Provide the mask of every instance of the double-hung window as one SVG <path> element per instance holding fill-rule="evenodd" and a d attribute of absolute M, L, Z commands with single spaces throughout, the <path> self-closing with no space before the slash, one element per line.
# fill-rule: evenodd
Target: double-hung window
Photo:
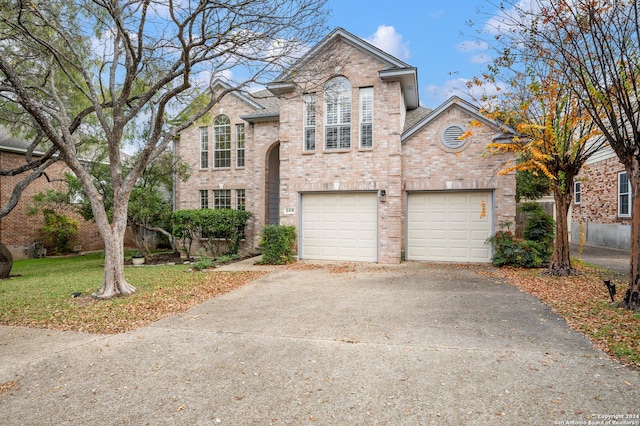
<path fill-rule="evenodd" d="M 200 207 L 201 209 L 205 209 L 209 207 L 209 203 L 208 190 L 200 190 Z"/>
<path fill-rule="evenodd" d="M 236 192 L 236 209 L 239 210 L 246 210 L 246 193 L 245 189 L 237 189 Z"/>
<path fill-rule="evenodd" d="M 579 182 L 574 182 L 574 203 L 576 204 L 580 204 L 581 202 L 581 182 L 577 181 Z"/>
<path fill-rule="evenodd" d="M 213 209 L 231 209 L 231 190 L 213 190 L 213 204 L 214 202 Z"/>
<path fill-rule="evenodd" d="M 229 119 L 224 115 L 219 115 L 214 122 L 214 168 L 225 168 L 231 166 L 231 127 Z"/>
<path fill-rule="evenodd" d="M 316 148 L 316 99 L 314 94 L 308 94 L 304 96 L 304 151 L 314 151 Z"/>
<path fill-rule="evenodd" d="M 236 167 L 245 167 L 245 124 L 236 124 Z"/>
<path fill-rule="evenodd" d="M 618 174 L 618 216 L 625 217 L 631 217 L 631 187 L 629 181 L 628 176 L 626 172 L 622 172 Z"/>
<path fill-rule="evenodd" d="M 359 93 L 360 111 L 360 148 L 373 148 L 373 87 L 368 87 L 366 88 L 361 88 Z"/>
<path fill-rule="evenodd" d="M 200 128 L 200 168 L 204 169 L 208 168 L 209 146 L 208 129 L 207 125 Z"/>
<path fill-rule="evenodd" d="M 328 81 L 325 87 L 326 106 L 325 104 L 325 150 L 345 149 L 349 149 L 351 145 L 351 86 L 347 78 L 339 76 Z"/>

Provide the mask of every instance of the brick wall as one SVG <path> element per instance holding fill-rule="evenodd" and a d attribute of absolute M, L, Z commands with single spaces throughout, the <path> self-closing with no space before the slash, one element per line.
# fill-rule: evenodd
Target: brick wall
<path fill-rule="evenodd" d="M 63 178 L 68 169 L 63 162 L 57 162 L 47 169 L 47 174 L 51 182 L 44 176 L 36 180 L 23 192 L 20 202 L 6 217 L 0 219 L 0 240 L 9 248 L 15 259 L 27 258 L 32 242 L 39 240 L 38 231 L 43 225 L 42 214 L 31 216 L 26 215 L 28 205 L 35 194 L 46 190 L 64 189 L 65 183 L 61 181 L 55 181 Z M 104 245 L 94 222 L 81 220 L 83 219 L 78 215 L 69 211 L 67 213 L 70 217 L 80 220 L 81 225 L 79 230 L 77 243 L 83 251 L 98 250 L 103 249 Z M 17 182 L 22 179 L 22 175 L 12 177 L 0 177 L 0 205 L 4 205 L 10 197 L 12 191 Z M 6 170 L 16 167 L 24 163 L 24 155 L 4 151 L 0 151 L 0 169 Z"/>
<path fill-rule="evenodd" d="M 258 246 L 260 230 L 265 223 L 266 206 L 265 201 L 266 188 L 265 173 L 268 153 L 278 142 L 278 122 L 269 122 L 250 124 L 239 118 L 244 115 L 256 113 L 254 107 L 232 94 L 226 96 L 201 122 L 183 132 L 176 146 L 177 155 L 187 162 L 192 169 L 192 174 L 188 182 L 177 182 L 176 189 L 177 210 L 200 209 L 200 190 L 208 191 L 210 208 L 213 207 L 213 190 L 224 189 L 231 189 L 232 207 L 236 209 L 235 198 L 237 189 L 244 189 L 246 194 L 246 210 L 253 214 L 245 234 L 247 238 L 240 249 L 248 252 Z M 213 125 L 215 118 L 223 113 L 231 122 L 231 168 L 213 168 L 213 148 L 214 144 Z M 245 124 L 245 167 L 236 167 L 236 137 L 235 124 Z M 202 169 L 200 165 L 200 130 L 201 126 L 207 126 L 209 133 L 209 167 Z"/>
<path fill-rule="evenodd" d="M 515 173 L 502 176 L 498 173 L 512 164 L 513 157 L 509 155 L 485 155 L 486 145 L 491 142 L 496 130 L 486 125 L 479 127 L 470 127 L 470 122 L 478 118 L 471 116 L 455 104 L 405 142 L 403 149 L 403 186 L 406 191 L 463 190 L 492 190 L 494 194 L 494 231 L 498 230 L 500 223 L 504 221 L 515 221 L 516 210 L 515 193 Z M 461 148 L 454 150 L 447 149 L 441 142 L 441 133 L 450 124 L 458 124 L 473 132 Z"/>
<path fill-rule="evenodd" d="M 387 194 L 387 201 L 378 206 L 378 250 L 380 263 L 399 263 L 401 258 L 401 210 L 402 206 L 401 175 L 401 111 L 404 107 L 399 82 L 381 82 L 378 72 L 386 66 L 355 48 L 337 45 L 335 54 L 351 66 L 343 66 L 337 74 L 347 78 L 351 86 L 351 148 L 344 150 L 324 150 L 324 103 L 319 92 L 317 102 L 316 139 L 316 151 L 304 153 L 303 138 L 303 101 L 299 92 L 281 101 L 281 211 L 285 208 L 291 208 L 300 213 L 300 193 L 311 192 L 354 191 L 376 191 L 384 189 Z M 359 91 L 360 87 L 373 87 L 374 94 L 373 149 L 359 149 Z M 281 216 L 281 223 L 298 226 L 299 216 Z M 326 81 L 334 75 L 327 74 L 320 81 Z"/>
<path fill-rule="evenodd" d="M 618 216 L 618 173 L 623 172 L 624 167 L 615 156 L 599 162 L 584 166 L 576 180 L 581 182 L 581 203 L 573 205 L 572 216 L 573 221 L 580 222 L 595 222 L 603 224 L 630 224 L 631 218 Z"/>

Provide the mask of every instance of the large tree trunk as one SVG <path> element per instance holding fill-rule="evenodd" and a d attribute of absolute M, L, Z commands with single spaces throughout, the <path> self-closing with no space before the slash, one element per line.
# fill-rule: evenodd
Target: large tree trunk
<path fill-rule="evenodd" d="M 136 290 L 135 287 L 127 282 L 124 275 L 124 238 L 127 224 L 126 217 L 126 204 L 124 204 L 124 214 L 122 203 L 115 203 L 112 224 L 105 227 L 99 226 L 105 245 L 105 255 L 104 278 L 102 287 L 99 292 L 95 294 L 95 298 L 106 299 L 116 296 L 127 295 L 133 294 Z"/>
<path fill-rule="evenodd" d="M 0 241 L 0 279 L 5 279 L 10 277 L 10 273 L 12 268 L 13 260 L 12 255 L 8 248 Z"/>
<path fill-rule="evenodd" d="M 568 234 L 568 214 L 572 199 L 572 195 L 569 188 L 573 189 L 573 179 L 567 176 L 564 185 L 554 184 L 554 194 L 556 217 L 556 226 L 554 250 L 549 267 L 549 275 L 562 276 L 575 275 L 576 271 L 571 265 Z"/>
<path fill-rule="evenodd" d="M 630 251 L 631 255 L 630 262 L 631 271 L 629 285 L 624 297 L 620 303 L 620 307 L 636 311 L 640 311 L 640 303 L 639 299 L 640 291 L 640 197 L 640 165 L 636 163 L 631 166 L 626 168 L 631 186 L 632 197 L 631 201 L 632 205 L 632 214 L 630 238 Z"/>

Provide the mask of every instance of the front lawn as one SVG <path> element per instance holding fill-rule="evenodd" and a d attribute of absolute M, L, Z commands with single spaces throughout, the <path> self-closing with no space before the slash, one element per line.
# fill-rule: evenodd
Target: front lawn
<path fill-rule="evenodd" d="M 214 296 L 228 292 L 263 276 L 262 272 L 193 272 L 183 265 L 142 267 L 125 267 L 125 276 L 138 290 L 134 295 L 105 301 L 94 300 L 91 295 L 101 287 L 103 274 L 103 253 L 94 253 L 81 256 L 20 260 L 14 262 L 11 279 L 0 281 L 0 324 L 108 334 L 124 332 L 153 322 L 170 315 L 181 312 Z M 71 297 L 75 293 L 82 293 L 77 297 Z"/>

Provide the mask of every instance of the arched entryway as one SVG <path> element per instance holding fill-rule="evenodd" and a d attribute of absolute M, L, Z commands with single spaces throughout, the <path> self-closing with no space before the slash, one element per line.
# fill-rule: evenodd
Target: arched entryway
<path fill-rule="evenodd" d="M 271 147 L 267 153 L 266 164 L 266 192 L 265 196 L 266 204 L 266 216 L 268 224 L 279 224 L 280 218 L 280 196 L 279 192 L 280 184 L 280 143 L 278 142 Z"/>

